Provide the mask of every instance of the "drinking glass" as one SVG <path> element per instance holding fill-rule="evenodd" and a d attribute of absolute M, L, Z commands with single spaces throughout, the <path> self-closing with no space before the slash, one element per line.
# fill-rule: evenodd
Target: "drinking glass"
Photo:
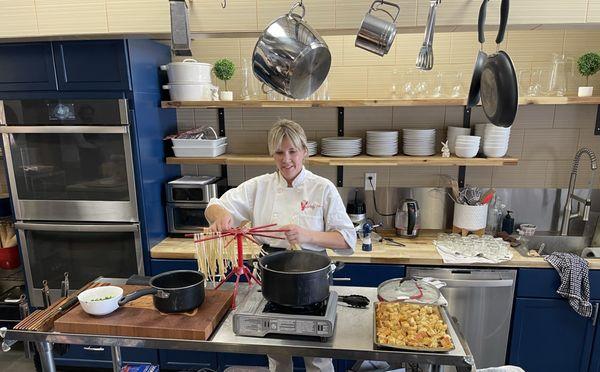
<path fill-rule="evenodd" d="M 455 78 L 455 82 L 452 89 L 451 96 L 453 98 L 459 98 L 464 96 L 463 87 L 463 74 L 462 72 L 458 72 Z"/>
<path fill-rule="evenodd" d="M 443 90 L 442 86 L 443 82 L 443 74 L 442 72 L 438 72 L 435 77 L 433 85 L 432 93 L 432 97 L 438 98 L 443 96 Z"/>
<path fill-rule="evenodd" d="M 528 86 L 527 96 L 532 96 L 532 97 L 541 95 L 542 85 L 541 83 L 542 79 L 542 73 L 543 73 L 542 69 L 534 69 L 531 73 L 531 81 L 529 87 Z"/>

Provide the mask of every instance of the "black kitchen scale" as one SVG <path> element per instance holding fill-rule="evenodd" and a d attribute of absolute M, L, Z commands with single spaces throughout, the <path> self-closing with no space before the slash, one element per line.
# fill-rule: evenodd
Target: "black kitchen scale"
<path fill-rule="evenodd" d="M 233 330 L 236 335 L 244 336 L 263 337 L 270 335 L 281 335 L 317 337 L 324 341 L 333 335 L 336 321 L 338 298 L 338 294 L 332 290 L 327 299 L 317 304 L 306 307 L 284 307 L 271 303 L 264 298 L 258 286 L 254 286 L 250 291 L 247 298 L 233 314 Z"/>

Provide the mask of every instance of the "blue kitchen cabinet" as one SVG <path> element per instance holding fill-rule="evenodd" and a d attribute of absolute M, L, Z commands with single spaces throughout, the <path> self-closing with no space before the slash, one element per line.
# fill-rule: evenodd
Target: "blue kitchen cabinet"
<path fill-rule="evenodd" d="M 0 45 L 0 92 L 19 91 L 50 91 L 57 90 L 57 82 L 51 45 L 48 41 L 38 43 L 26 43 L 4 44 Z"/>
<path fill-rule="evenodd" d="M 590 363 L 589 372 L 600 372 L 600 327 L 598 323 L 600 320 L 600 314 L 597 313 L 600 309 L 596 310 L 596 317 L 596 318 L 591 321 L 595 332 L 593 344 L 592 349 L 592 355 Z M 596 308 L 600 308 L 600 302 L 596 301 L 597 302 L 593 302 L 593 306 Z"/>
<path fill-rule="evenodd" d="M 56 67 L 59 90 L 71 91 L 100 90 L 131 90 L 127 62 L 127 46 L 125 40 L 104 40 L 100 41 L 76 41 L 52 42 Z"/>
<path fill-rule="evenodd" d="M 377 287 L 380 283 L 389 279 L 403 277 L 405 276 L 405 266 L 401 265 L 377 264 L 346 263 L 344 267 L 333 275 L 333 284 L 337 286 Z"/>
<path fill-rule="evenodd" d="M 68 351 L 62 356 L 55 355 L 55 361 L 56 365 L 77 367 L 112 368 L 111 350 L 109 346 L 77 345 L 70 345 Z M 158 355 L 157 350 L 140 348 L 121 348 L 123 363 L 145 363 L 158 364 Z"/>
<path fill-rule="evenodd" d="M 534 298 L 517 298 L 515 303 L 509 362 L 512 365 L 516 365 L 529 372 L 563 371 L 584 372 L 588 370 L 592 347 L 593 329 L 591 320 L 580 316 L 572 309 L 566 300 Z"/>
<path fill-rule="evenodd" d="M 252 354 L 225 353 L 224 353 L 218 353 L 218 359 L 219 371 L 222 371 L 227 368 L 233 366 L 268 366 L 268 359 L 266 355 Z"/>
<path fill-rule="evenodd" d="M 206 352 L 183 350 L 176 350 L 171 349 L 167 350 L 159 350 L 160 366 L 160 370 L 175 370 L 179 371 L 184 370 L 195 370 L 205 368 L 216 370 L 218 365 L 217 353 L 211 352 Z"/>

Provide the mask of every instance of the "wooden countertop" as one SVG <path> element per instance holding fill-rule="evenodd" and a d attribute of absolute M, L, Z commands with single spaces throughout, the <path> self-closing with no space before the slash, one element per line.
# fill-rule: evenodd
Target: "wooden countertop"
<path fill-rule="evenodd" d="M 405 239 L 394 237 L 396 241 L 402 242 L 407 247 L 400 247 L 378 243 L 373 243 L 373 250 L 369 252 L 362 251 L 362 244 L 359 239 L 354 255 L 339 255 L 332 251 L 328 252 L 329 256 L 334 260 L 352 263 L 402 264 L 409 265 L 454 266 L 468 266 L 468 264 L 445 264 L 432 242 L 438 231 L 424 231 L 416 239 Z M 151 249 L 151 257 L 157 259 L 194 259 L 194 245 L 191 238 L 167 238 Z M 512 260 L 496 264 L 471 264 L 476 266 L 531 268 L 548 268 L 552 267 L 541 257 L 524 257 L 514 250 Z M 591 269 L 600 269 L 600 259 L 588 260 Z M 249 258 L 251 253 L 247 251 L 259 249 L 255 244 L 249 244 L 244 247 Z"/>

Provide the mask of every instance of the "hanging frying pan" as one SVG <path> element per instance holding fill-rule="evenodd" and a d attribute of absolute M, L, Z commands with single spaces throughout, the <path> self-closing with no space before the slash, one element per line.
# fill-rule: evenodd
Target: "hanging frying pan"
<path fill-rule="evenodd" d="M 510 56 L 504 51 L 501 50 L 496 53 L 488 56 L 483 68 L 481 75 L 481 83 L 480 92 L 483 109 L 489 121 L 497 126 L 504 127 L 510 127 L 515 119 L 518 107 L 518 87 L 515 69 Z M 508 20 L 509 8 L 509 0 L 502 0 L 501 6 L 500 23 L 500 27 L 496 41 L 497 47 L 503 40 Z"/>
<path fill-rule="evenodd" d="M 480 87 L 481 73 L 486 60 L 487 60 L 487 55 L 483 49 L 483 44 L 485 41 L 484 31 L 487 5 L 488 0 L 484 0 L 480 8 L 478 20 L 478 38 L 480 45 L 480 47 L 474 67 L 467 103 L 467 107 L 471 108 L 477 105 L 480 99 Z"/>

